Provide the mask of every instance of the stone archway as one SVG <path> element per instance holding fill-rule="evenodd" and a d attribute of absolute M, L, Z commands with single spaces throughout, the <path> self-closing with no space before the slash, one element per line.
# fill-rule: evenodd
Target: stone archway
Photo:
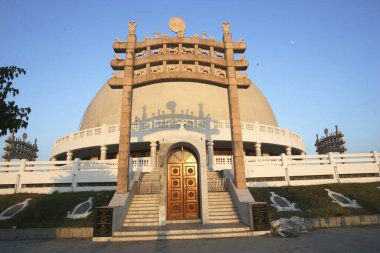
<path fill-rule="evenodd" d="M 199 206 L 199 189 L 198 166 L 198 162 L 194 153 L 188 149 L 182 147 L 172 151 L 168 156 L 167 171 L 167 220 L 188 219 L 197 219 L 200 217 Z"/>

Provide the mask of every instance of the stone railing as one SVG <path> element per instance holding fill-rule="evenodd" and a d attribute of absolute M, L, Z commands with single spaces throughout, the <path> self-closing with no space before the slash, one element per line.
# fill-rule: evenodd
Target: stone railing
<path fill-rule="evenodd" d="M 50 193 L 54 191 L 66 192 L 71 191 L 100 190 L 116 190 L 116 182 L 118 163 L 116 159 L 110 160 L 84 160 L 76 159 L 72 161 L 29 161 L 23 160 L 16 162 L 0 162 L 0 194 L 22 193 Z M 130 161 L 131 166 L 130 177 L 136 171 L 148 172 L 152 169 L 149 156 L 148 157 L 132 158 Z"/>
<path fill-rule="evenodd" d="M 277 186 L 323 184 L 336 183 L 354 183 L 375 182 L 380 181 L 380 155 L 375 151 L 371 153 L 345 154 L 336 154 L 330 153 L 326 155 L 301 155 L 287 156 L 283 154 L 280 156 L 265 156 L 261 157 L 245 156 L 245 165 L 247 182 L 248 186 L 255 187 L 275 187 Z M 233 168 L 231 156 L 213 156 L 213 169 L 217 171 L 229 169 Z"/>
<path fill-rule="evenodd" d="M 155 134 L 161 131 L 173 130 L 177 131 L 182 126 L 189 131 L 193 130 L 204 134 L 210 137 L 214 140 L 231 140 L 230 122 L 225 120 L 213 120 L 209 118 L 200 118 L 198 117 L 186 118 L 182 115 L 168 115 L 165 117 L 159 117 L 153 118 L 143 121 L 131 123 L 131 142 L 141 141 L 141 137 L 145 141 L 156 141 Z M 100 127 L 87 129 L 71 133 L 55 141 L 52 152 L 52 157 L 66 152 L 88 147 L 115 144 L 119 143 L 119 138 L 120 124 L 113 125 L 104 125 Z M 243 121 L 241 125 L 242 129 L 243 141 L 270 143 L 287 146 L 301 150 L 305 150 L 302 137 L 296 134 L 291 132 L 287 129 L 261 124 L 257 122 L 250 123 Z"/>
<path fill-rule="evenodd" d="M 376 182 L 380 181 L 380 155 L 375 151 L 371 153 L 349 154 L 307 155 L 288 156 L 284 155 L 268 157 L 245 157 L 245 164 L 247 185 L 251 187 L 272 187 L 340 183 L 357 183 Z M 0 162 L 0 194 L 8 194 L 21 192 L 28 193 L 50 193 L 54 191 L 66 192 L 71 191 L 100 190 L 116 190 L 117 160 L 102 160 L 96 161 L 75 159 L 74 161 L 35 161 L 31 162 L 24 160 L 16 162 Z M 214 156 L 213 170 L 231 170 L 233 165 L 231 156 Z M 151 171 L 150 158 L 145 157 L 141 158 L 133 158 L 131 162 L 133 171 Z"/>

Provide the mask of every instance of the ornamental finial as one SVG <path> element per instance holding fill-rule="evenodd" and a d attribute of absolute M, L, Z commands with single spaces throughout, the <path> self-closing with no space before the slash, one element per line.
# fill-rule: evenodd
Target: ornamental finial
<path fill-rule="evenodd" d="M 222 27 L 224 34 L 229 34 L 230 32 L 230 24 L 227 22 L 223 22 L 222 25 Z"/>
<path fill-rule="evenodd" d="M 135 21 L 130 21 L 128 24 L 129 35 L 130 34 L 135 34 L 135 32 L 137 25 Z"/>
<path fill-rule="evenodd" d="M 174 17 L 169 20 L 169 27 L 175 34 L 176 32 L 178 37 L 183 37 L 186 28 L 186 24 L 184 20 L 179 17 Z"/>

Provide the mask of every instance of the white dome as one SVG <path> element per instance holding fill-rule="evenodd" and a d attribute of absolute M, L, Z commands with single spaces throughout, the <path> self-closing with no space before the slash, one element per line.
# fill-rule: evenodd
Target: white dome
<path fill-rule="evenodd" d="M 220 87 L 202 83 L 192 82 L 183 82 L 163 82 L 137 88 L 133 90 L 132 120 L 134 121 L 152 117 L 164 114 L 185 114 L 200 117 L 205 117 L 209 116 L 213 119 L 218 120 L 229 120 L 228 99 L 227 89 Z M 103 124 L 120 124 L 121 100 L 122 89 L 111 89 L 106 82 L 101 88 L 89 105 L 83 116 L 80 128 L 81 130 L 100 126 Z M 242 122 L 257 122 L 267 125 L 278 126 L 276 119 L 270 106 L 263 94 L 253 82 L 248 89 L 239 89 L 239 102 L 241 118 Z"/>

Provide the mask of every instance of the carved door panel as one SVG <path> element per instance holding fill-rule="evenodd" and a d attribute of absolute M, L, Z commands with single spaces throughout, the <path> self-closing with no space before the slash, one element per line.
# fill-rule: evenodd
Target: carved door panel
<path fill-rule="evenodd" d="M 199 218 L 199 205 L 198 188 L 197 165 L 196 160 L 192 153 L 184 150 L 180 150 L 173 152 L 168 161 L 168 214 L 168 220 L 179 219 L 195 219 Z"/>
<path fill-rule="evenodd" d="M 168 164 L 168 219 L 183 219 L 183 190 L 182 169 L 182 164 Z"/>

